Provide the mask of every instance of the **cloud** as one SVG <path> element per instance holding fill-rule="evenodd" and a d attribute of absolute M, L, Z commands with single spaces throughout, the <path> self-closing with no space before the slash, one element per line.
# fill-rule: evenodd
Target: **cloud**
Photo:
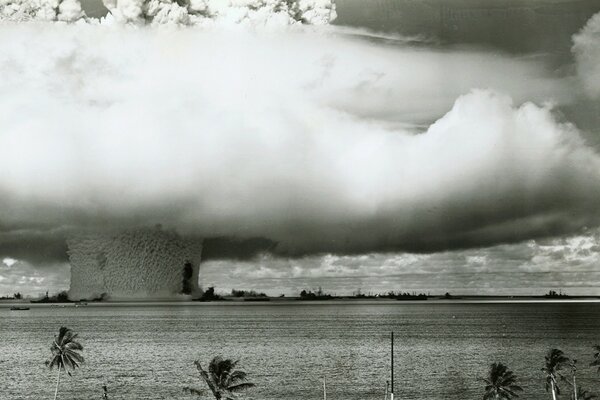
<path fill-rule="evenodd" d="M 335 3 L 331 0 L 225 0 L 102 0 L 109 14 L 102 18 L 87 18 L 79 0 L 17 0 L 0 3 L 0 21 L 53 21 L 101 24 L 110 25 L 114 24 L 187 26 L 227 26 L 278 27 L 299 24 L 326 25 L 337 17 Z"/>
<path fill-rule="evenodd" d="M 299 258 L 286 258 L 264 253 L 252 259 L 224 260 L 204 260 L 201 266 L 200 282 L 205 288 L 216 284 L 217 290 L 227 292 L 233 288 L 258 290 L 274 295 L 297 295 L 302 289 L 322 287 L 327 291 L 342 295 L 351 294 L 359 289 L 364 293 L 379 293 L 391 290 L 422 291 L 440 294 L 449 291 L 455 294 L 542 294 L 551 289 L 564 291 L 570 294 L 598 295 L 597 289 L 600 284 L 600 271 L 597 267 L 600 260 L 600 229 L 586 229 L 580 234 L 558 238 L 534 240 L 488 247 L 423 254 L 407 253 L 369 253 L 357 255 L 339 255 L 331 254 L 303 256 Z M 0 295 L 8 295 L 17 291 L 29 295 L 37 295 L 48 290 L 52 293 L 68 288 L 69 274 L 69 263 L 31 263 L 20 260 L 3 260 L 0 264 Z"/>
<path fill-rule="evenodd" d="M 253 238 L 277 254 L 300 256 L 317 252 L 352 253 L 402 250 L 425 251 L 485 245 L 573 231 L 598 222 L 599 159 L 595 151 L 587 146 L 574 126 L 558 121 L 546 99 L 559 104 L 571 98 L 568 80 L 554 78 L 539 61 L 473 51 L 450 52 L 402 45 L 377 44 L 328 31 L 294 30 L 274 34 L 212 30 L 158 30 L 86 25 L 0 25 L 0 179 L 0 219 L 4 226 L 0 246 L 4 256 L 25 259 L 24 247 L 47 243 L 48 254 L 64 251 L 64 237 L 79 230 L 161 224 L 187 234 L 243 240 Z"/>
<path fill-rule="evenodd" d="M 580 32 L 573 36 L 573 45 L 572 50 L 575 56 L 577 71 L 582 83 L 583 88 L 591 98 L 598 98 L 600 95 L 600 13 L 596 13 L 585 25 Z"/>
<path fill-rule="evenodd" d="M 25 296 L 38 296 L 46 292 L 54 293 L 68 289 L 69 283 L 70 266 L 66 263 L 52 263 L 41 266 L 33 264 L 22 260 L 15 260 L 8 265 L 5 260 L 0 265 L 0 296 L 11 295 L 14 293 L 19 292 Z"/>
<path fill-rule="evenodd" d="M 5 21 L 17 21 L 21 22 L 26 21 L 54 21 L 71 22 L 79 19 L 86 15 L 82 12 L 81 3 L 77 0 L 17 0 L 8 2 L 4 1 L 0 3 L 0 22 Z"/>
<path fill-rule="evenodd" d="M 151 24 L 156 25 L 169 24 L 205 26 L 219 25 L 282 26 L 301 24 L 325 25 L 336 18 L 336 10 L 335 3 L 331 0 L 297 0 L 293 1 L 271 0 L 190 0 L 176 1 L 140 0 L 103 0 L 104 5 L 110 12 L 108 19 L 123 23 Z"/>
<path fill-rule="evenodd" d="M 447 292 L 465 294 L 541 295 L 551 289 L 564 291 L 573 295 L 597 295 L 600 282 L 600 270 L 596 267 L 600 261 L 600 229 L 585 230 L 579 235 L 551 239 L 537 240 L 472 249 L 440 252 L 429 254 L 399 253 L 370 253 L 358 255 L 313 255 L 295 259 L 282 258 L 264 254 L 252 260 L 220 261 L 215 260 L 204 262 L 201 268 L 201 282 L 204 287 L 214 285 L 219 290 L 227 292 L 233 288 L 253 289 L 275 295 L 282 293 L 296 296 L 302 289 L 315 289 L 321 285 L 327 292 L 335 292 L 340 295 L 349 295 L 360 289 L 363 293 L 382 293 L 392 290 L 427 292 L 438 295 Z"/>
<path fill-rule="evenodd" d="M 12 258 L 6 257 L 8 258 L 5 258 L 1 261 L 8 267 L 10 267 L 15 264 L 18 260 L 16 260 Z"/>

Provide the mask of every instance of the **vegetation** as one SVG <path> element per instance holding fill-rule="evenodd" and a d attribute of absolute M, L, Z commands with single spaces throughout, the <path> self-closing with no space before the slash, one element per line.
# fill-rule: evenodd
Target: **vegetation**
<path fill-rule="evenodd" d="M 593 346 L 594 351 L 593 360 L 590 364 L 590 366 L 594 366 L 598 367 L 597 372 L 600 373 L 600 345 L 597 344 Z"/>
<path fill-rule="evenodd" d="M 80 343 L 76 341 L 78 335 L 68 328 L 66 327 L 61 327 L 58 336 L 55 337 L 50 349 L 52 354 L 51 360 L 46 361 L 46 365 L 51 369 L 55 367 L 58 368 L 56 385 L 54 399 L 56 400 L 60 381 L 61 370 L 66 370 L 70 377 L 71 375 L 69 369 L 74 370 L 80 366 L 80 364 L 84 362 L 84 357 L 79 353 L 83 350 L 83 346 Z"/>
<path fill-rule="evenodd" d="M 560 388 L 558 384 L 558 378 L 565 379 L 560 372 L 563 366 L 569 362 L 569 358 L 565 356 L 561 350 L 555 348 L 550 350 L 545 357 L 545 365 L 542 369 L 546 378 L 545 388 L 552 393 L 553 400 L 557 400 L 557 397 L 560 393 Z"/>
<path fill-rule="evenodd" d="M 200 375 L 212 393 L 216 400 L 235 400 L 235 393 L 254 387 L 253 383 L 247 381 L 247 376 L 246 372 L 236 369 L 238 362 L 230 359 L 224 359 L 217 356 L 212 359 L 208 367 L 208 371 L 204 370 L 200 362 L 196 361 L 194 363 Z M 205 391 L 185 386 L 184 391 L 185 392 L 199 396 L 203 396 Z"/>
<path fill-rule="evenodd" d="M 483 399 L 486 400 L 510 400 L 518 397 L 517 392 L 524 391 L 521 387 L 517 385 L 517 376 L 502 363 L 492 363 L 490 366 L 487 378 L 482 380 L 486 383 L 485 392 Z"/>
<path fill-rule="evenodd" d="M 593 400 L 598 398 L 596 394 L 577 386 L 576 381 L 576 360 L 571 360 L 559 349 L 554 348 L 549 350 L 545 358 L 545 364 L 542 370 L 546 377 L 545 385 L 546 391 L 551 393 L 553 400 L 558 400 L 561 390 L 558 381 L 567 383 L 571 387 L 569 398 L 572 400 Z M 517 383 L 517 379 L 516 375 L 501 363 L 492 363 L 490 367 L 487 378 L 482 379 L 486 384 L 483 400 L 508 400 L 519 397 L 517 393 L 523 390 Z M 589 366 L 596 366 L 600 365 L 600 345 L 594 345 L 594 360 Z M 571 381 L 563 373 L 566 368 L 571 368 Z"/>
<path fill-rule="evenodd" d="M 593 400 L 598 398 L 595 394 L 588 391 L 584 390 L 580 387 L 578 387 L 577 390 L 577 395 L 576 399 L 574 395 L 570 396 L 572 400 Z"/>
<path fill-rule="evenodd" d="M 241 298 L 255 298 L 259 297 L 264 298 L 268 297 L 265 293 L 259 292 L 257 292 L 253 290 L 245 291 L 247 290 L 240 290 L 232 289 L 231 294 L 232 297 Z"/>
<path fill-rule="evenodd" d="M 303 300 L 326 300 L 333 299 L 333 296 L 324 292 L 320 286 L 315 292 L 304 290 L 301 291 L 300 295 L 300 299 Z"/>
<path fill-rule="evenodd" d="M 15 293 L 14 292 L 13 296 L 4 296 L 0 297 L 0 300 L 18 300 L 22 299 L 22 294 L 19 292 Z"/>
<path fill-rule="evenodd" d="M 66 291 L 62 291 L 53 296 L 49 296 L 47 291 L 44 297 L 38 300 L 32 300 L 31 303 L 69 303 L 73 302 L 69 299 L 68 292 Z"/>

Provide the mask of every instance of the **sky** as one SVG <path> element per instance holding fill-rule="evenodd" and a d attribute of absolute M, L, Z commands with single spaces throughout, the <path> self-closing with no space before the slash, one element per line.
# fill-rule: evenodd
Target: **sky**
<path fill-rule="evenodd" d="M 574 294 L 599 294 L 600 208 L 600 166 L 598 121 L 600 108 L 600 6 L 592 1 L 507 1 L 490 6 L 485 1 L 383 1 L 367 9 L 354 0 L 337 1 L 335 23 L 329 2 L 291 12 L 210 9 L 210 2 L 166 9 L 154 14 L 142 0 L 106 4 L 111 11 L 105 19 L 84 21 L 74 0 L 65 0 L 51 17 L 64 22 L 0 22 L 0 274 L 0 295 L 18 292 L 33 295 L 69 288 L 69 267 L 65 239 L 83 232 L 160 225 L 184 235 L 205 238 L 200 284 L 225 291 L 240 288 L 290 295 L 316 286 L 337 294 L 399 290 L 436 293 L 539 294 L 555 288 Z M 295 25 L 298 15 L 313 26 Z M 40 14 L 24 5 L 22 13 Z"/>

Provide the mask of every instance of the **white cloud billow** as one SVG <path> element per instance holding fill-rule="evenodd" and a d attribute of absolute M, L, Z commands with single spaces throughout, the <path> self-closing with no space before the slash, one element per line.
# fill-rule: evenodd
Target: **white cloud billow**
<path fill-rule="evenodd" d="M 0 218 L 8 224 L 37 224 L 86 226 L 110 223 L 127 226 L 139 223 L 158 223 L 203 235 L 262 236 L 278 241 L 281 248 L 293 252 L 354 249 L 432 242 L 499 240 L 557 229 L 574 230 L 595 217 L 600 173 L 598 155 L 583 142 L 574 126 L 556 121 L 550 107 L 522 101 L 529 99 L 563 101 L 571 95 L 563 80 L 553 79 L 540 63 L 479 52 L 447 52 L 378 45 L 333 34 L 304 31 L 282 31 L 276 35 L 205 30 L 158 30 L 86 25 L 0 25 L 0 149 Z M 414 127 L 438 119 L 428 129 Z"/>
<path fill-rule="evenodd" d="M 62 21 L 66 22 L 85 21 L 92 23 L 116 24 L 154 25 L 211 26 L 217 25 L 226 26 L 238 25 L 253 26 L 283 26 L 299 24 L 324 25 L 336 19 L 336 10 L 334 0 L 297 0 L 293 1 L 277 0 L 107 0 L 102 0 L 109 12 L 107 16 L 99 20 L 86 17 L 82 10 L 79 0 L 0 0 L 0 21 Z"/>
<path fill-rule="evenodd" d="M 0 0 L 0 22 L 5 21 L 21 22 L 30 21 L 55 21 L 72 22 L 84 17 L 79 0 Z"/>
<path fill-rule="evenodd" d="M 104 4 L 109 10 L 111 16 L 118 22 L 145 24 L 158 24 L 201 25 L 226 24 L 259 25 L 273 25 L 277 26 L 299 24 L 304 23 L 308 24 L 321 25 L 327 24 L 336 18 L 335 5 L 332 0 L 298 0 L 293 2 L 278 0 L 183 0 L 178 2 L 165 0 L 104 0 Z"/>
<path fill-rule="evenodd" d="M 591 97 L 598 98 L 600 95 L 600 13 L 597 13 L 589 20 L 580 32 L 573 36 L 573 50 L 577 63 L 577 70 L 583 84 L 584 89 Z"/>
<path fill-rule="evenodd" d="M 11 258 L 7 257 L 2 260 L 3 264 L 4 264 L 8 267 L 12 267 L 14 264 L 18 262 L 18 260 Z"/>

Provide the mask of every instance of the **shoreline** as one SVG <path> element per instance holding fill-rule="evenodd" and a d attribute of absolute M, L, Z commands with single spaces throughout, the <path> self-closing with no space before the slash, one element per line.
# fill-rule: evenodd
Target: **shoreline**
<path fill-rule="evenodd" d="M 570 303 L 579 304 L 591 304 L 600 303 L 600 297 L 578 297 L 566 299 L 540 298 L 530 297 L 512 298 L 496 297 L 484 298 L 477 296 L 470 298 L 465 296 L 455 299 L 433 298 L 426 300 L 363 299 L 340 298 L 325 300 L 300 300 L 296 298 L 291 298 L 284 300 L 280 298 L 263 301 L 225 300 L 204 302 L 183 300 L 140 300 L 91 302 L 84 305 L 73 302 L 69 303 L 31 303 L 27 301 L 0 300 L 0 309 L 16 306 L 26 306 L 32 308 L 75 308 L 98 307 L 148 307 L 157 306 L 180 307 L 198 306 L 202 307 L 211 306 L 280 306 L 303 305 L 406 305 L 414 304 L 423 305 L 480 304 L 566 304 Z"/>

